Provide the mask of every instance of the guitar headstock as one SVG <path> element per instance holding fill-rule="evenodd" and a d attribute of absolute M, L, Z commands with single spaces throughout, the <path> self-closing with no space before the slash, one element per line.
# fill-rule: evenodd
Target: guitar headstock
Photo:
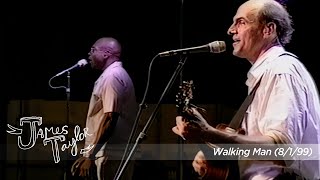
<path fill-rule="evenodd" d="M 179 86 L 179 90 L 176 96 L 176 106 L 178 109 L 178 113 L 180 114 L 184 114 L 190 107 L 191 109 L 191 101 L 193 98 L 193 93 L 194 87 L 193 80 L 189 80 L 191 81 L 183 81 L 182 85 Z"/>

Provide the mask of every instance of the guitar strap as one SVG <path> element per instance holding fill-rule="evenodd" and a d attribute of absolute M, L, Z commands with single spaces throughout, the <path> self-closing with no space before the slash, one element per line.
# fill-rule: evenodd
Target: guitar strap
<path fill-rule="evenodd" d="M 233 118 L 229 124 L 229 128 L 230 127 L 234 129 L 238 129 L 238 126 L 239 128 L 243 118 L 243 116 L 248 107 L 252 101 L 255 93 L 259 85 L 262 78 L 260 78 L 258 82 L 256 84 L 253 89 L 246 98 Z M 238 163 L 235 161 L 230 160 L 226 161 L 219 162 L 221 167 L 224 167 L 224 163 L 227 162 L 229 168 L 225 168 L 227 169 L 226 177 L 228 178 L 225 180 L 230 180 L 239 179 L 239 172 Z M 215 145 L 209 142 L 206 142 L 206 146 L 200 146 L 200 148 L 203 152 L 204 154 L 213 156 L 212 153 L 212 149 L 217 147 Z M 202 178 L 203 179 L 209 179 L 212 175 L 207 175 L 212 173 L 213 172 L 208 172 L 206 177 Z M 219 170 L 221 171 L 224 176 L 225 170 Z M 226 159 L 225 155 L 223 158 Z M 212 171 L 216 172 L 216 170 Z M 216 175 L 215 173 L 213 174 Z"/>
<path fill-rule="evenodd" d="M 260 84 L 262 78 L 262 76 L 256 84 L 254 88 L 246 98 L 240 107 L 237 112 L 233 117 L 229 124 L 229 128 L 230 127 L 234 129 L 238 129 L 241 125 L 244 115 L 248 107 L 251 103 L 254 97 L 256 90 Z M 293 57 L 298 58 L 297 56 L 289 52 L 285 52 L 281 54 L 278 57 L 285 55 L 288 55 Z"/>
<path fill-rule="evenodd" d="M 233 117 L 229 124 L 229 128 L 230 127 L 234 129 L 238 129 L 241 125 L 244 115 L 248 107 L 251 103 L 254 97 L 256 90 L 260 84 L 262 77 L 261 77 L 254 87 L 253 89 L 246 98 L 243 102 L 242 104 L 236 113 Z"/>

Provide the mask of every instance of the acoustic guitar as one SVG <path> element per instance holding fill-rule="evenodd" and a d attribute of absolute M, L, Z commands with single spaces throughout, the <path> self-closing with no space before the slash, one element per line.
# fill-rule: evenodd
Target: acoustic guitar
<path fill-rule="evenodd" d="M 226 159 L 222 160 L 211 160 L 214 159 L 218 159 L 213 157 L 213 148 L 219 148 L 219 147 L 209 142 L 205 142 L 205 144 L 200 144 L 199 147 L 204 154 L 208 162 L 207 167 L 208 167 L 206 175 L 203 179 L 226 180 L 235 180 L 239 179 L 239 175 L 238 164 L 237 160 L 230 160 Z M 197 121 L 190 113 L 190 108 L 195 108 L 205 113 L 205 109 L 199 107 L 191 103 L 193 99 L 194 84 L 192 80 L 188 81 L 184 81 L 180 87 L 179 85 L 179 90 L 176 96 L 176 106 L 178 111 L 178 115 L 182 116 L 186 119 L 190 121 Z M 217 124 L 216 128 L 226 132 L 233 133 L 245 134 L 244 130 L 240 128 L 236 129 L 225 124 Z"/>

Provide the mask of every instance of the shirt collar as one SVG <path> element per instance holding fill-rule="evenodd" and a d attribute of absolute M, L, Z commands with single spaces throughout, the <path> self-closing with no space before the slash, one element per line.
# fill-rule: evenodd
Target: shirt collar
<path fill-rule="evenodd" d="M 278 57 L 280 55 L 284 53 L 285 51 L 285 49 L 281 46 L 274 46 L 269 49 L 257 59 L 257 60 L 252 66 L 247 74 L 247 78 L 246 85 L 250 88 L 248 89 L 252 89 L 254 86 L 256 84 L 263 74 L 268 67 L 268 64 Z"/>
<path fill-rule="evenodd" d="M 108 69 L 112 69 L 114 67 L 121 66 L 122 64 L 122 62 L 120 61 L 115 61 L 109 65 L 106 69 L 107 70 Z"/>
<path fill-rule="evenodd" d="M 114 62 L 107 67 L 100 76 L 99 79 L 102 78 L 103 78 L 104 74 L 105 74 L 112 69 L 116 67 L 122 66 L 122 62 L 120 61 L 116 61 Z"/>

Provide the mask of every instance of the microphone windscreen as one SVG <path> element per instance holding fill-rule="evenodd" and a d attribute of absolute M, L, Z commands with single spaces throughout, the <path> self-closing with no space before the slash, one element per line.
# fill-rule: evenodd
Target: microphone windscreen
<path fill-rule="evenodd" d="M 223 41 L 216 41 L 209 43 L 210 51 L 212 53 L 220 53 L 226 51 L 226 43 Z"/>
<path fill-rule="evenodd" d="M 80 59 L 82 60 L 79 60 L 77 64 L 81 67 L 87 65 L 88 63 L 89 62 L 85 59 Z"/>

